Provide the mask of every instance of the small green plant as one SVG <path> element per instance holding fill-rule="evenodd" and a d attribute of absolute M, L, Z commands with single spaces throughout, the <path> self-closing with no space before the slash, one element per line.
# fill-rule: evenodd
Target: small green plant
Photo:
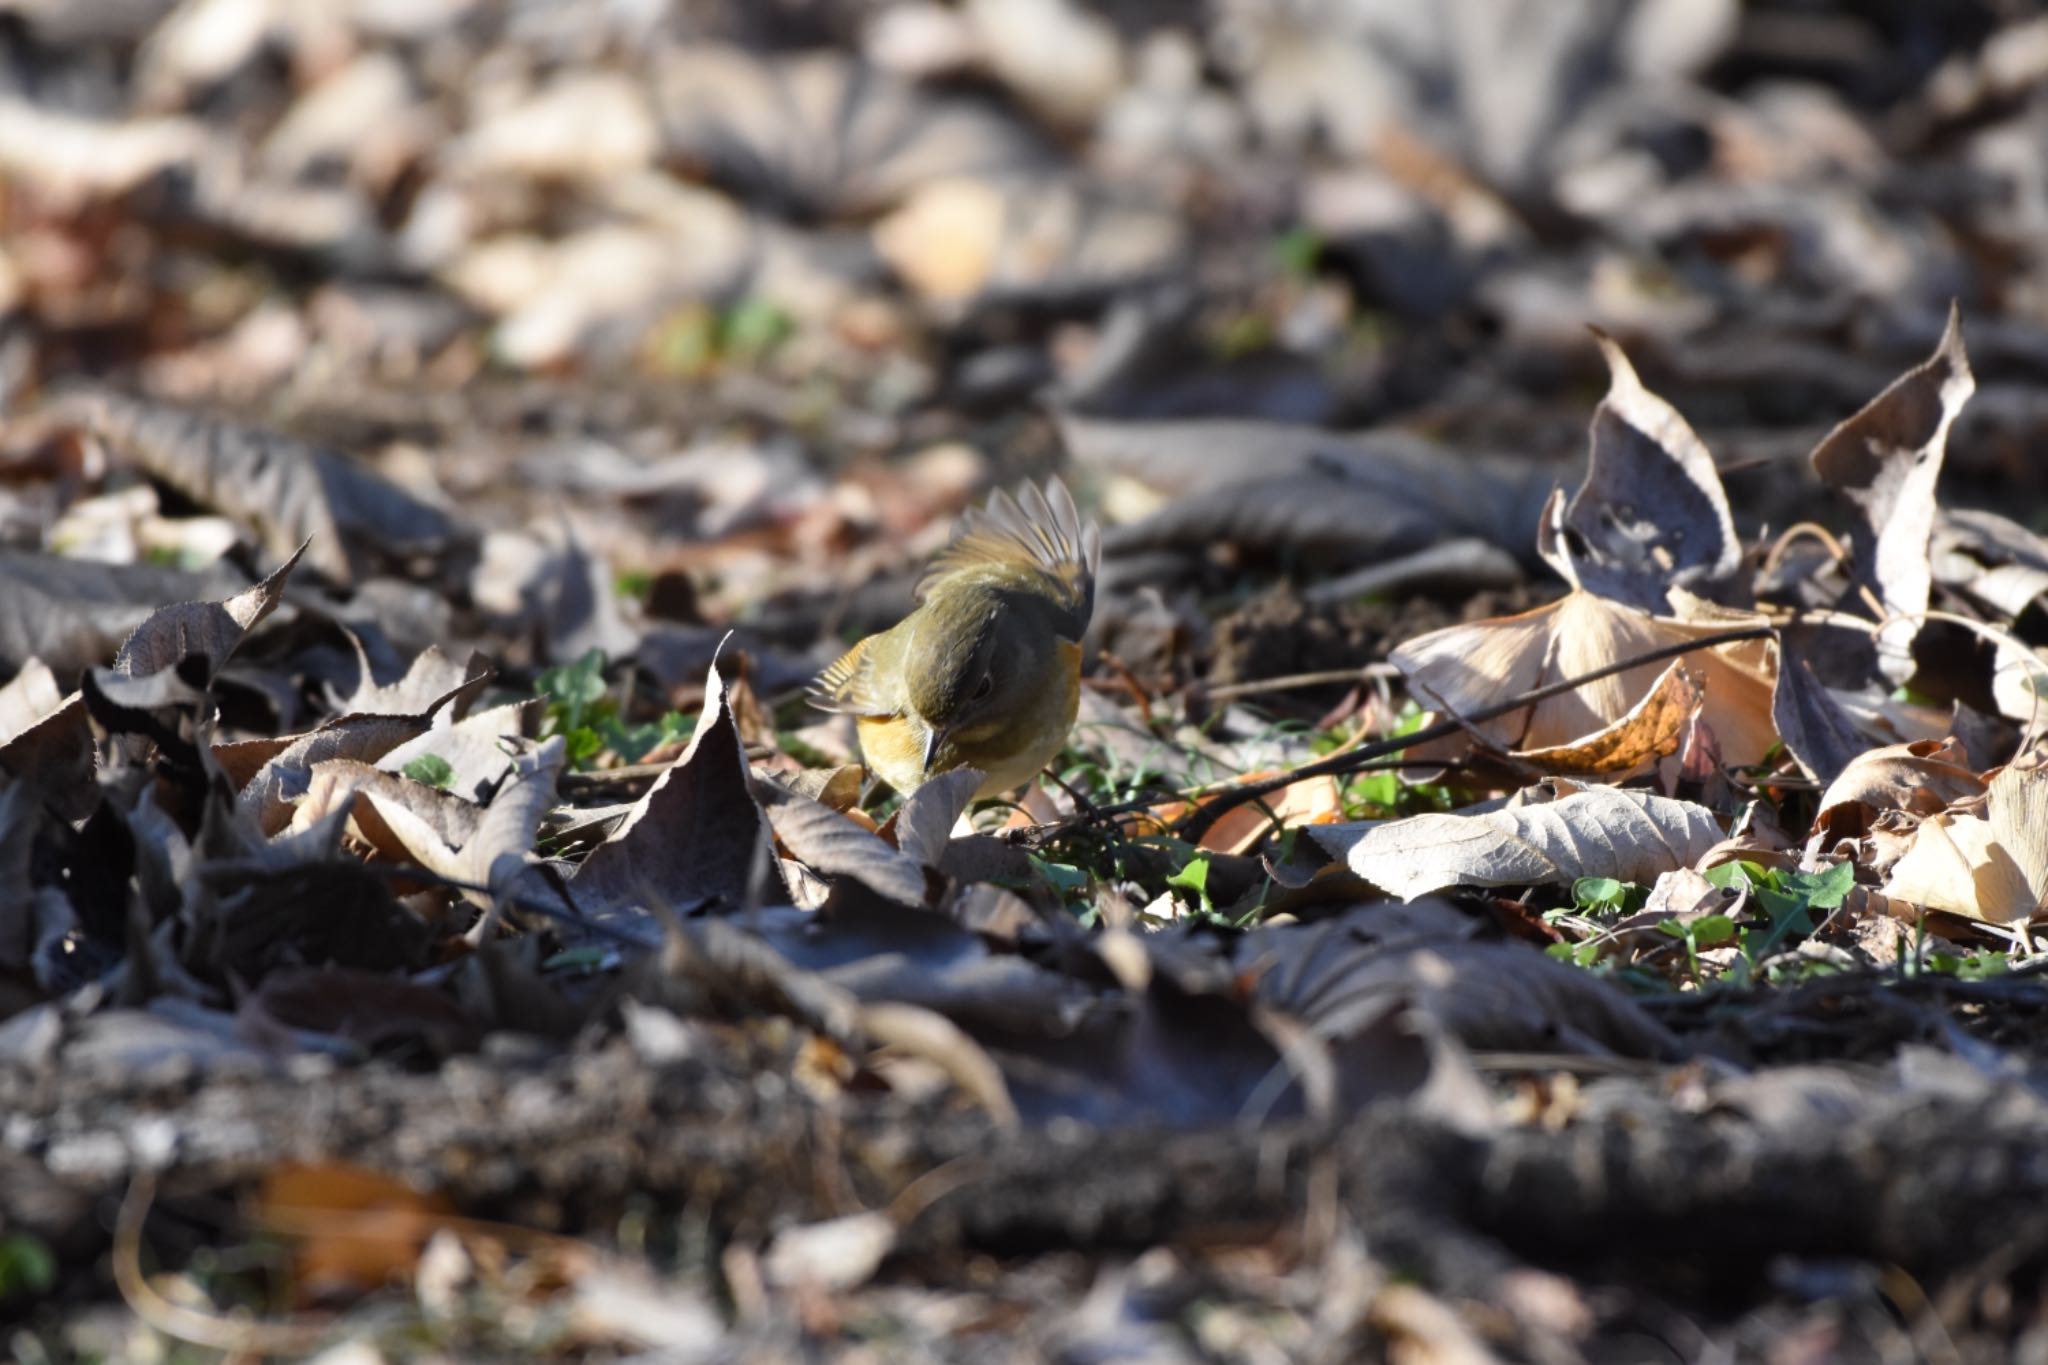
<path fill-rule="evenodd" d="M 1456 794 L 1438 783 L 1404 783 L 1397 768 L 1368 770 L 1352 776 L 1341 792 L 1345 819 L 1400 818 L 1417 814 L 1448 812 L 1456 808 Z M 1388 737 L 1399 739 L 1422 729 L 1426 716 L 1412 699 L 1404 704 Z M 1396 752 L 1389 761 L 1399 761 L 1405 754 Z"/>
<path fill-rule="evenodd" d="M 1215 914 L 1215 908 L 1208 889 L 1208 880 L 1211 864 L 1207 855 L 1196 854 L 1185 863 L 1180 870 L 1168 878 L 1165 883 L 1168 888 L 1180 892 L 1203 913 L 1209 915 Z"/>
<path fill-rule="evenodd" d="M 629 726 L 620 719 L 618 702 L 608 694 L 603 653 L 595 648 L 573 662 L 545 670 L 536 679 L 537 690 L 547 701 L 541 729 L 542 738 L 558 735 L 564 738 L 567 760 L 572 767 L 585 767 L 608 750 L 627 762 L 635 762 L 660 745 L 686 738 L 694 731 L 695 719 L 670 710 L 651 722 Z"/>
<path fill-rule="evenodd" d="M 655 330 L 650 340 L 652 360 L 661 369 L 672 374 L 702 376 L 725 364 L 754 364 L 764 359 L 795 332 L 794 321 L 786 311 L 763 299 L 745 299 L 721 311 L 699 303 L 680 310 Z"/>
<path fill-rule="evenodd" d="M 1647 897 L 1646 889 L 1636 884 L 1605 877 L 1580 877 L 1573 883 L 1572 892 L 1575 909 L 1586 915 L 1621 915 L 1640 909 Z"/>
<path fill-rule="evenodd" d="M 606 718 L 600 726 L 607 747 L 627 762 L 637 762 L 656 749 L 672 743 L 687 740 L 694 732 L 696 718 L 672 710 L 664 713 L 654 721 L 631 727 L 624 726 L 614 718 Z"/>
<path fill-rule="evenodd" d="M 28 1233 L 13 1233 L 0 1238 L 0 1299 L 46 1293 L 55 1285 L 57 1277 L 57 1261 L 49 1246 L 40 1239 Z"/>
<path fill-rule="evenodd" d="M 580 767 L 592 760 L 603 749 L 603 739 L 595 727 L 599 707 L 607 701 L 607 686 L 603 675 L 605 662 L 603 652 L 594 648 L 574 662 L 542 671 L 536 679 L 536 688 L 546 700 L 546 711 L 541 730 L 542 737 L 563 736 L 570 766 Z"/>
<path fill-rule="evenodd" d="M 1792 937 L 1809 935 L 1818 927 L 1813 912 L 1840 908 L 1854 884 L 1854 866 L 1846 860 L 1818 873 L 1789 872 L 1742 860 L 1710 868 L 1704 876 L 1712 884 L 1727 890 L 1747 891 L 1768 922 L 1768 927 L 1744 927 L 1739 934 L 1741 978 L 1746 981 Z"/>
<path fill-rule="evenodd" d="M 2012 962 L 2010 953 L 1988 950 L 1978 950 L 1956 953 L 1936 950 L 1919 955 L 1918 964 L 1921 969 L 1967 981 L 1983 980 L 2004 975 L 2011 970 Z"/>
<path fill-rule="evenodd" d="M 1695 984 L 1703 984 L 1699 954 L 1702 950 L 1723 946 L 1738 939 L 1739 931 L 1733 919 L 1726 915 L 1714 914 L 1687 921 L 1674 918 L 1661 921 L 1658 926 L 1661 932 L 1680 941 L 1685 949 L 1690 974 Z"/>
<path fill-rule="evenodd" d="M 741 301 L 726 311 L 721 319 L 720 348 L 723 356 L 746 363 L 760 359 L 788 338 L 794 332 L 794 324 L 789 314 L 775 304 L 762 299 L 752 298 Z"/>
<path fill-rule="evenodd" d="M 405 777 L 443 791 L 451 789 L 455 777 L 455 770 L 448 760 L 436 754 L 424 754 L 405 764 L 401 770 Z"/>
<path fill-rule="evenodd" d="M 1710 883 L 1725 890 L 1747 892 L 1758 923 L 1741 922 L 1731 914 L 1709 914 L 1687 921 L 1673 917 L 1661 920 L 1655 928 L 1683 947 L 1689 977 L 1695 985 L 1706 985 L 1707 977 L 1701 955 L 1705 950 L 1735 946 L 1739 953 L 1725 977 L 1736 986 L 1749 983 L 1762 971 L 1770 981 L 1801 978 L 1835 969 L 1826 961 L 1773 962 L 1788 941 L 1813 933 L 1824 913 L 1842 905 L 1854 883 L 1854 867 L 1845 861 L 1816 873 L 1791 872 L 1742 861 L 1719 865 L 1704 874 Z M 1545 922 L 1586 936 L 1577 940 L 1550 944 L 1545 951 L 1552 957 L 1586 967 L 1600 966 L 1608 945 L 1603 930 L 1614 921 L 1643 909 L 1649 892 L 1644 887 L 1610 878 L 1580 878 L 1572 886 L 1573 905 L 1544 912 Z"/>
<path fill-rule="evenodd" d="M 1273 258 L 1283 273 L 1295 279 L 1307 279 L 1313 276 L 1324 246 L 1322 238 L 1311 227 L 1297 226 L 1284 233 L 1275 240 L 1272 247 Z"/>

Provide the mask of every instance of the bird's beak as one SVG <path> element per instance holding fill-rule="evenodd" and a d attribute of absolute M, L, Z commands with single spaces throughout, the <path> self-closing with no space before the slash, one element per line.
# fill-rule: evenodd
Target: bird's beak
<path fill-rule="evenodd" d="M 923 758 L 923 767 L 928 777 L 931 773 L 939 752 L 948 737 L 948 730 L 943 727 L 929 727 L 926 734 Z"/>

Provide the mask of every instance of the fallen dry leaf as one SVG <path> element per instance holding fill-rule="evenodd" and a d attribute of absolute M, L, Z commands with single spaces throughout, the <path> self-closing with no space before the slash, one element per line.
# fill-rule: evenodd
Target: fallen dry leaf
<path fill-rule="evenodd" d="M 1929 550 L 1938 504 L 1935 494 L 1950 426 L 1977 386 L 1962 343 L 1959 310 L 1953 306 L 1941 341 L 1929 359 L 1900 377 L 1869 404 L 1836 427 L 1811 453 L 1814 472 L 1855 507 L 1862 524 L 1852 542 L 1855 581 L 1873 593 L 1887 612 L 1912 617 L 1928 609 L 1932 584 Z M 1910 649 L 1917 622 L 1878 635 L 1879 659 L 1888 661 L 1887 672 L 1901 680 L 1911 672 Z"/>
<path fill-rule="evenodd" d="M 1567 744 L 1515 751 L 1513 757 L 1520 762 L 1551 774 L 1619 778 L 1639 772 L 1678 749 L 1687 723 L 1702 710 L 1703 690 L 1682 660 L 1669 665 L 1650 689 L 1628 712 L 1599 732 Z"/>
<path fill-rule="evenodd" d="M 1568 503 L 1555 496 L 1539 531 L 1539 549 L 1556 570 L 1577 587 L 1651 611 L 1669 610 L 1668 591 L 1673 585 L 1710 598 L 1727 589 L 1740 562 L 1741 548 L 1717 469 L 1703 442 L 1672 406 L 1645 388 L 1618 343 L 1596 328 L 1595 337 L 1612 376 L 1609 392 L 1597 409 L 1591 426 L 1591 455 L 1585 478 Z"/>
<path fill-rule="evenodd" d="M 1644 653 L 1729 629 L 1729 619 L 1689 621 L 1653 616 L 1580 589 L 1553 603 L 1522 614 L 1443 628 L 1408 641 L 1389 655 L 1425 704 L 1453 716 L 1471 713 L 1510 697 Z M 1670 686 L 1671 665 L 1646 664 L 1474 727 L 1504 752 L 1569 751 L 1596 744 L 1614 761 L 1645 737 L 1600 736 L 1630 715 L 1659 686 Z M 1685 662 L 1702 692 L 1699 716 L 1712 730 L 1726 762 L 1736 765 L 1757 764 L 1779 739 L 1770 716 L 1775 670 L 1769 642 L 1758 640 L 1725 645 L 1686 656 Z"/>
<path fill-rule="evenodd" d="M 2048 890 L 2048 773 L 2040 767 L 2008 766 L 1997 773 L 1986 787 L 1982 815 L 1951 810 L 1922 820 L 1881 890 L 1888 897 L 1972 919 L 2004 924 L 2038 914 Z"/>
<path fill-rule="evenodd" d="M 363 1293 L 413 1271 L 429 1238 L 453 1216 L 454 1206 L 443 1196 L 418 1190 L 387 1175 L 338 1162 L 312 1164 L 289 1163 L 277 1165 L 266 1176 L 257 1204 L 257 1219 L 267 1228 L 296 1240 L 295 1282 L 302 1299 L 313 1299 L 337 1292 Z"/>
<path fill-rule="evenodd" d="M 1477 815 L 1429 814 L 1392 821 L 1311 828 L 1312 838 L 1367 880 L 1405 900 L 1450 887 L 1559 885 L 1590 875 L 1647 884 L 1666 871 L 1695 864 L 1723 837 L 1713 814 L 1701 806 L 1637 791 L 1598 786 L 1549 803 L 1516 807 Z"/>
<path fill-rule="evenodd" d="M 1815 820 L 1816 826 L 1825 827 L 1833 838 L 1857 837 L 1877 813 L 1896 810 L 1919 816 L 1935 815 L 1952 805 L 1985 792 L 1985 780 L 1969 768 L 1961 744 L 1952 738 L 1939 741 L 1917 741 L 1867 750 L 1850 763 L 1822 794 Z"/>
<path fill-rule="evenodd" d="M 1247 854 L 1273 832 L 1308 825 L 1328 825 L 1340 820 L 1342 809 L 1341 784 L 1335 776 L 1304 778 L 1260 800 L 1233 807 L 1206 829 L 1198 843 L 1202 849 L 1235 855 Z M 1172 825 L 1221 792 L 1193 803 L 1179 802 L 1166 804 L 1122 820 L 1122 827 L 1132 835 L 1164 835 Z M 1281 775 L 1275 768 L 1244 773 L 1239 780 L 1253 783 Z"/>

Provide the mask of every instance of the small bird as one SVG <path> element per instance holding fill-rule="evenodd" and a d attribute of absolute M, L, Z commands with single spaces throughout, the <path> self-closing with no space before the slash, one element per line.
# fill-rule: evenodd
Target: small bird
<path fill-rule="evenodd" d="M 919 606 L 896 626 L 860 641 L 820 675 L 811 692 L 814 706 L 854 716 L 866 766 L 896 790 L 908 793 L 933 775 L 966 765 L 986 774 L 975 797 L 1002 793 L 1025 783 L 1058 753 L 1078 712 L 1081 639 L 1090 619 L 1100 555 L 1100 531 L 1093 523 L 1084 524 L 1066 487 L 1055 477 L 1041 490 L 1026 484 L 1014 499 L 998 490 L 983 511 L 966 513 L 947 547 L 936 556 L 915 589 Z"/>

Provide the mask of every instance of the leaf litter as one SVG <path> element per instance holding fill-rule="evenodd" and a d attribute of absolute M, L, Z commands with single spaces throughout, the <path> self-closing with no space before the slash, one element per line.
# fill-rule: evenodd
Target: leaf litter
<path fill-rule="evenodd" d="M 937 6 L 428 8 L 26 4 L 1 29 L 0 163 L 0 859 L 0 1305 L 46 1356 L 161 1354 L 175 1340 L 240 1352 L 676 1357 L 984 1358 L 994 1342 L 1053 1358 L 1604 1357 L 1653 1317 L 1704 1354 L 1821 1332 L 1848 1355 L 1947 1341 L 1990 1359 L 2031 1350 L 2040 1116 L 2044 549 L 2026 471 L 2043 424 L 2037 24 L 1985 5 L 1910 35 L 1851 6 L 1810 7 L 1814 50 L 1866 52 L 1869 72 L 1804 59 L 1756 7 L 1640 5 L 1616 25 L 1596 5 L 1308 8 L 1234 0 L 1200 16 L 1042 0 Z M 806 709 L 802 684 L 850 642 L 896 621 L 960 512 L 1058 466 L 1105 528 L 1078 725 L 1042 783 L 993 803 L 959 770 L 897 798 L 867 788 L 850 724 Z"/>

